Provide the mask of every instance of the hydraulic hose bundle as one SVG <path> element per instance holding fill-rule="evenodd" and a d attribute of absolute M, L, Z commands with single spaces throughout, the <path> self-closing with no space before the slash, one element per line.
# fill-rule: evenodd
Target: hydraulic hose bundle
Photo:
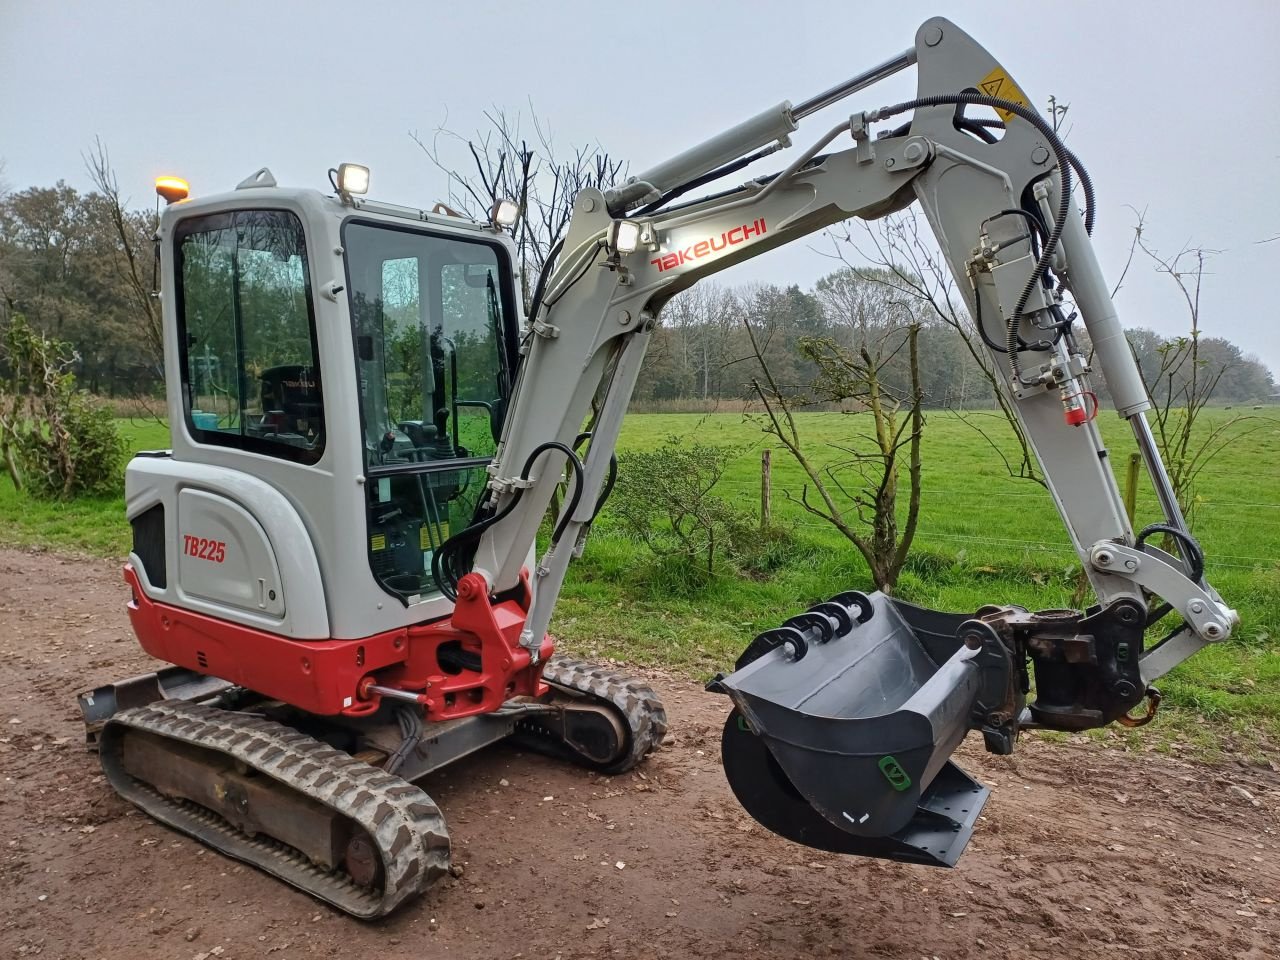
<path fill-rule="evenodd" d="M 1026 305 L 1041 277 L 1051 264 L 1071 210 L 1071 177 L 1074 157 L 1048 122 L 1035 111 L 1012 101 L 977 93 L 926 96 L 876 110 L 868 119 L 882 119 L 919 109 L 951 105 L 985 106 L 1009 112 L 1029 122 L 1046 138 L 1054 152 L 1060 177 L 1058 206 L 1052 226 L 1044 242 L 1039 256 L 1007 322 L 1005 346 L 1014 380 L 1022 383 L 1018 357 L 1019 351 L 1018 331 Z"/>
<path fill-rule="evenodd" d="M 477 518 L 471 525 L 446 541 L 434 555 L 432 561 L 432 574 L 445 596 L 453 602 L 457 599 L 456 589 L 459 580 L 468 570 L 481 535 L 488 529 L 512 513 L 521 500 L 525 487 L 517 487 L 506 505 L 500 510 L 486 517 Z M 550 450 L 557 450 L 565 454 L 574 475 L 573 492 L 552 534 L 552 543 L 558 543 L 579 503 L 583 485 L 583 463 L 572 448 L 557 441 L 547 441 L 534 449 L 526 460 L 520 475 L 521 482 L 529 480 L 533 466 L 539 456 Z"/>

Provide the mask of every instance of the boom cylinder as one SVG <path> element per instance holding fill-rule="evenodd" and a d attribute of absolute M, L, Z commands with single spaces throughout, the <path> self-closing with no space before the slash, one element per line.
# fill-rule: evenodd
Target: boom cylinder
<path fill-rule="evenodd" d="M 835 103 L 851 94 L 866 88 L 913 65 L 918 61 L 915 47 L 911 47 L 896 56 L 804 101 L 793 109 L 792 114 L 797 121 Z"/>
<path fill-rule="evenodd" d="M 605 192 L 607 207 L 612 215 L 621 216 L 631 207 L 739 158 L 754 150 L 776 141 L 785 141 L 786 137 L 797 129 L 799 120 L 917 63 L 916 48 L 911 48 L 804 101 L 797 107 L 785 101 L 631 178 L 623 185 Z"/>
<path fill-rule="evenodd" d="M 605 192 L 606 202 L 611 214 L 621 215 L 630 207 L 648 198 L 654 193 L 660 193 L 682 184 L 769 143 L 784 139 L 798 128 L 789 100 L 783 102 L 633 177 L 620 187 Z"/>

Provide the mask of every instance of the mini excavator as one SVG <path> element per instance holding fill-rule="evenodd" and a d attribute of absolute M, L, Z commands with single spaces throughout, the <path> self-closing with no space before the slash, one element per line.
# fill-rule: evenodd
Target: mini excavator
<path fill-rule="evenodd" d="M 850 218 L 875 219 L 920 204 L 1034 451 L 1097 601 L 1087 609 L 1033 611 L 997 602 L 965 615 L 929 611 L 878 593 L 841 592 L 756 637 L 710 688 L 728 697 L 722 748 L 725 775 L 744 808 L 773 833 L 819 849 L 921 864 L 954 865 L 969 839 L 988 791 L 949 759 L 971 731 L 998 755 L 1013 752 L 1020 729 L 1076 730 L 1148 719 L 1159 699 L 1153 682 L 1203 646 L 1229 638 L 1238 618 L 1204 579 L 1204 554 L 1185 523 L 1144 414 L 1149 403 L 1089 238 L 1097 208 L 1086 169 L 1000 63 L 950 21 L 925 22 L 909 50 L 797 105 L 785 101 L 607 190 L 581 189 L 567 231 L 538 277 L 527 314 L 517 293 L 510 228 L 522 211 L 500 200 L 485 221 L 367 200 L 369 169 L 349 163 L 329 172 L 333 193 L 280 187 L 265 167 L 225 194 L 188 200 L 181 181 L 157 184 L 168 201 L 157 234 L 171 450 L 140 453 L 127 467 L 129 619 L 144 650 L 172 666 L 80 695 L 86 727 L 111 787 L 157 820 L 361 918 L 387 914 L 448 872 L 450 845 L 442 814 L 417 781 L 462 757 L 503 739 L 610 774 L 629 770 L 662 743 L 668 720 L 647 683 L 557 652 L 547 631 L 567 571 L 613 485 L 618 432 L 663 304 L 704 277 Z M 781 170 L 690 200 L 687 195 L 789 146 L 803 119 L 913 65 L 919 79 L 915 98 L 842 118 Z M 1103 372 L 1117 412 L 1131 426 L 1164 516 L 1134 532 L 1096 422 L 1091 370 Z M 1151 643 L 1148 629 L 1172 612 L 1179 624 Z M 537 533 L 553 502 L 558 508 L 540 554 Z"/>

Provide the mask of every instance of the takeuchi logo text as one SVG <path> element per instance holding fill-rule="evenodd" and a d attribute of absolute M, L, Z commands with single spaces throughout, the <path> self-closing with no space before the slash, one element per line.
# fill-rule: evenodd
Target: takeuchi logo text
<path fill-rule="evenodd" d="M 767 231 L 767 225 L 764 218 L 758 218 L 751 222 L 721 233 L 718 237 L 711 237 L 697 242 L 677 251 L 664 255 L 649 262 L 662 272 L 693 262 L 744 242 L 750 238 L 764 235 Z"/>

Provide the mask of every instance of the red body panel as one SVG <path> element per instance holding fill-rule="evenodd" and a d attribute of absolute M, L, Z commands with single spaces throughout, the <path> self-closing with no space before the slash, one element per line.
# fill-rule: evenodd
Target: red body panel
<path fill-rule="evenodd" d="M 513 695 L 541 695 L 547 689 L 541 680 L 541 665 L 554 649 L 553 640 L 544 636 L 536 665 L 519 641 L 529 596 L 526 584 L 524 605 L 513 600 L 492 604 L 482 578 L 473 573 L 461 578 L 454 615 L 443 621 L 400 629 L 353 640 L 298 641 L 151 600 L 144 594 L 132 564 L 126 564 L 123 577 L 133 590 L 127 611 L 141 646 L 153 657 L 229 681 L 317 715 L 360 715 L 377 709 L 380 697 L 367 689 L 372 684 L 414 692 L 428 720 L 441 720 L 494 711 Z M 479 670 L 447 668 L 438 659 L 442 646 L 479 660 Z"/>

